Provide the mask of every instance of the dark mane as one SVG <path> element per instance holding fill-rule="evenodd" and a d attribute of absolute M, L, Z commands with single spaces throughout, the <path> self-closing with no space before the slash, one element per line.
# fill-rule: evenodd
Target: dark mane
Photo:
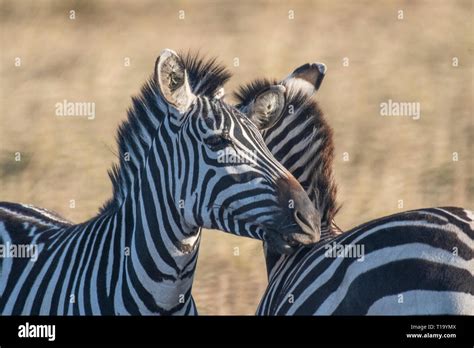
<path fill-rule="evenodd" d="M 334 151 L 335 151 L 333 130 L 329 125 L 326 120 L 323 113 L 318 104 L 315 100 L 311 100 L 308 106 L 308 111 L 313 114 L 313 124 L 315 129 L 317 129 L 317 138 L 322 140 L 321 146 L 317 156 L 320 158 L 315 162 L 319 164 L 319 171 L 313 170 L 311 181 L 314 180 L 317 191 L 317 196 L 310 195 L 311 200 L 319 205 L 318 208 L 322 214 L 322 221 L 327 223 L 329 228 L 341 206 L 337 202 L 337 185 L 334 178 L 333 171 Z"/>
<path fill-rule="evenodd" d="M 322 213 L 321 220 L 327 223 L 329 228 L 340 207 L 337 203 L 337 186 L 333 174 L 334 149 L 333 130 L 326 120 L 324 114 L 315 98 L 308 95 L 298 90 L 291 89 L 287 93 L 286 105 L 293 105 L 294 110 L 299 110 L 299 118 L 304 122 L 310 117 L 311 127 L 306 127 L 314 130 L 302 135 L 302 139 L 306 139 L 310 140 L 308 146 L 315 143 L 316 139 L 321 141 L 319 148 L 314 157 L 307 163 L 311 163 L 311 174 L 308 180 L 308 185 L 304 185 L 306 191 L 309 185 L 313 190 L 309 193 L 310 199 L 316 204 L 316 208 Z M 298 177 L 301 173 L 294 173 Z"/>
<path fill-rule="evenodd" d="M 119 125 L 116 140 L 118 144 L 118 151 L 119 163 L 112 166 L 108 173 L 113 185 L 113 197 L 100 208 L 100 213 L 110 211 L 118 207 L 126 195 L 126 189 L 130 187 L 133 176 L 137 174 L 141 166 L 145 161 L 147 153 L 155 134 L 165 115 L 164 111 L 160 110 L 158 102 L 161 98 L 156 77 L 154 73 L 143 86 L 139 95 L 132 98 L 132 105 L 127 112 L 127 119 Z M 228 81 L 231 75 L 227 69 L 216 61 L 216 58 L 204 59 L 198 53 L 180 54 L 187 72 L 192 91 L 197 95 L 211 97 Z"/>
<path fill-rule="evenodd" d="M 197 95 L 202 95 L 211 97 L 229 80 L 232 75 L 227 68 L 217 62 L 217 58 L 213 57 L 208 59 L 202 57 L 197 53 L 188 52 L 179 54 L 182 58 L 187 71 L 193 93 Z"/>

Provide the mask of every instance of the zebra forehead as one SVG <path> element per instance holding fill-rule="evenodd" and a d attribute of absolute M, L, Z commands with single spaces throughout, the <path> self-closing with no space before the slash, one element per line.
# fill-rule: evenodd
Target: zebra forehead
<path fill-rule="evenodd" d="M 246 116 L 233 106 L 226 103 L 226 102 L 216 99 L 208 101 L 209 108 L 209 112 L 206 113 L 205 122 L 208 127 L 213 128 L 221 129 L 222 128 L 230 129 L 236 126 L 247 128 L 252 128 L 255 132 L 259 132 L 250 121 L 246 118 Z"/>

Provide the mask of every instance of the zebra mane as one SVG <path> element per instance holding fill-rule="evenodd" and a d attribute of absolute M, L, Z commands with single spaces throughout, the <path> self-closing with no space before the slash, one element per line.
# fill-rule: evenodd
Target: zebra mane
<path fill-rule="evenodd" d="M 165 117 L 165 112 L 159 109 L 163 103 L 155 74 L 154 73 L 142 87 L 139 95 L 132 98 L 132 105 L 127 111 L 127 119 L 119 125 L 116 139 L 118 146 L 119 163 L 114 165 L 108 172 L 113 188 L 113 197 L 100 208 L 99 214 L 112 210 L 118 207 L 124 199 L 132 180 L 139 171 L 154 138 L 157 129 Z M 204 58 L 197 53 L 179 53 L 187 72 L 192 92 L 196 95 L 213 97 L 219 90 L 231 77 L 231 73 L 214 58 Z"/>
<path fill-rule="evenodd" d="M 333 129 L 329 125 L 318 103 L 312 98 L 307 96 L 302 93 L 298 93 L 297 99 L 307 99 L 307 103 L 302 112 L 303 113 L 312 115 L 313 129 L 315 130 L 313 134 L 314 139 L 313 143 L 321 139 L 321 144 L 312 163 L 310 183 L 314 191 L 309 195 L 312 201 L 316 203 L 318 209 L 322 215 L 322 222 L 326 222 L 328 228 L 333 229 L 333 220 L 341 207 L 337 202 L 337 185 L 333 173 L 334 150 L 335 152 Z"/>
<path fill-rule="evenodd" d="M 179 53 L 179 55 L 182 59 L 185 67 L 187 71 L 191 87 L 194 94 L 210 97 L 214 96 L 218 91 L 232 76 L 228 69 L 224 66 L 217 62 L 217 58 L 214 57 L 206 59 L 201 57 L 199 53 L 186 52 L 188 53 Z"/>
<path fill-rule="evenodd" d="M 312 173 L 307 181 L 309 187 L 304 187 L 307 192 L 309 192 L 309 196 L 321 213 L 322 222 L 326 222 L 330 228 L 332 221 L 340 208 L 336 201 L 337 189 L 332 169 L 333 168 L 334 152 L 333 131 L 327 122 L 325 117 L 316 100 L 312 97 L 295 88 L 289 88 L 286 94 L 286 111 L 289 105 L 292 105 L 296 115 L 301 122 L 296 125 L 306 122 L 310 123 L 304 128 L 310 131 L 301 134 L 302 138 L 299 141 L 308 143 L 308 151 L 311 151 L 311 147 L 319 141 L 321 142 L 313 158 L 308 161 L 310 167 L 303 169 L 308 170 Z M 241 107 L 248 104 L 261 92 L 272 85 L 279 84 L 278 80 L 272 79 L 257 79 L 247 84 L 240 86 L 233 95 L 237 102 L 237 107 Z M 285 117 L 281 117 L 272 128 L 285 127 L 291 126 L 292 122 L 288 122 L 288 115 Z M 293 173 L 297 177 L 303 173 Z M 276 157 L 279 161 L 283 158 Z"/>

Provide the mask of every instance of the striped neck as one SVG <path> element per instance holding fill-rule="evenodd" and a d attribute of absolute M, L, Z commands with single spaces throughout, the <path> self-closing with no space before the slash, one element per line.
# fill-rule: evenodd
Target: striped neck
<path fill-rule="evenodd" d="M 136 164 L 140 168 L 128 179 L 120 183 L 128 185 L 122 188 L 122 192 L 126 193 L 113 209 L 106 209 L 89 223 L 97 225 L 105 221 L 113 231 L 115 240 L 113 255 L 118 258 L 119 271 L 112 277 L 117 284 L 109 297 L 113 302 L 114 314 L 181 314 L 194 312 L 194 304 L 191 295 L 192 283 L 195 270 L 201 229 L 195 226 L 187 226 L 182 220 L 178 205 L 173 194 L 173 188 L 176 184 L 175 171 L 166 159 L 172 157 L 175 146 L 169 130 L 172 126 L 166 119 L 158 127 L 147 152 L 143 154 L 141 163 Z M 167 149 L 163 149 L 163 138 L 168 140 Z"/>
<path fill-rule="evenodd" d="M 143 178 L 137 188 L 132 188 L 133 194 L 129 195 L 119 211 L 115 214 L 114 219 L 121 226 L 120 233 L 120 268 L 119 283 L 123 284 L 115 289 L 115 309 L 123 308 L 124 312 L 119 314 L 174 314 L 185 313 L 191 305 L 192 300 L 191 295 L 192 283 L 196 265 L 201 229 L 192 229 L 183 225 L 180 221 L 177 209 L 173 209 L 173 204 L 167 204 L 162 200 L 166 193 L 159 200 L 155 192 L 163 192 L 160 187 L 153 191 L 154 185 L 153 181 Z M 135 290 L 127 294 L 123 292 L 125 288 Z"/>

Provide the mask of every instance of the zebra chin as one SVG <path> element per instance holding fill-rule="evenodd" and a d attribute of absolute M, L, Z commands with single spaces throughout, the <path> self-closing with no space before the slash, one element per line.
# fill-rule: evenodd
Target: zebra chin
<path fill-rule="evenodd" d="M 282 228 L 265 228 L 263 235 L 263 239 L 270 250 L 276 253 L 290 255 L 298 248 L 302 246 L 311 246 L 320 241 L 320 230 L 313 231 L 312 233 L 308 233 L 307 229 L 301 227 L 297 225 L 292 225 L 294 226 Z"/>

